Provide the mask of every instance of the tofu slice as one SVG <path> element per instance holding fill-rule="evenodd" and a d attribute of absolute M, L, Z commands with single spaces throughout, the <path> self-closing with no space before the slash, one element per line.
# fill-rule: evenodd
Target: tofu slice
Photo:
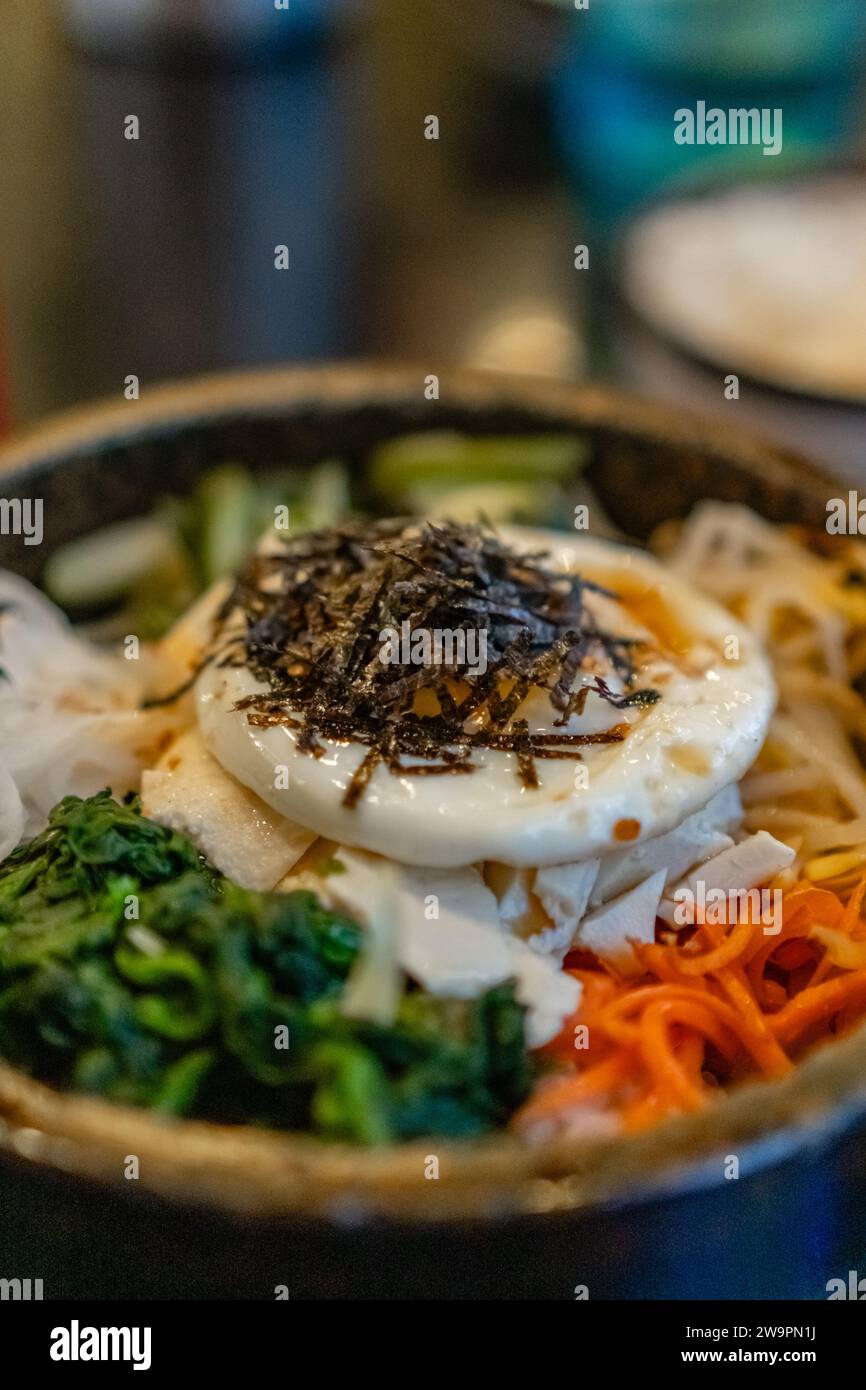
<path fill-rule="evenodd" d="M 219 610 L 231 590 L 231 581 L 219 580 L 213 583 L 182 615 L 156 645 L 156 656 L 161 665 L 169 669 L 164 678 L 169 688 L 172 679 L 180 684 L 195 671 L 210 640 L 214 621 Z"/>
<path fill-rule="evenodd" d="M 517 998 L 527 1008 L 526 1029 L 527 1041 L 530 1048 L 543 1046 L 558 1034 L 565 1020 L 575 1013 L 579 1005 L 583 987 L 580 981 L 565 972 L 549 957 L 531 949 L 529 944 L 514 938 L 511 943 L 512 959 L 511 974 L 515 977 Z"/>
<path fill-rule="evenodd" d="M 514 867 L 488 860 L 483 866 L 484 880 L 497 897 L 500 928 L 513 936 L 521 938 L 536 949 L 541 937 L 546 937 L 555 931 L 545 910 L 534 890 L 535 869 L 528 867 Z M 555 954 L 555 947 L 551 945 L 551 954 Z"/>
<path fill-rule="evenodd" d="M 597 906 L 635 886 L 649 876 L 663 868 L 667 870 L 669 882 L 674 882 L 693 866 L 714 857 L 734 844 L 730 834 L 741 824 L 743 812 L 738 786 L 734 783 L 720 792 L 702 809 L 666 834 L 602 859 L 590 898 L 591 907 Z"/>
<path fill-rule="evenodd" d="M 188 836 L 218 869 L 241 887 L 269 892 L 314 842 L 315 835 L 279 815 L 229 774 L 208 751 L 196 727 L 177 738 L 153 769 L 143 771 L 141 793 L 143 814 Z"/>
<path fill-rule="evenodd" d="M 591 951 L 602 961 L 609 964 L 625 977 L 640 973 L 640 967 L 631 945 L 632 940 L 649 943 L 655 938 L 655 923 L 666 878 L 666 870 L 660 870 L 640 884 L 614 900 L 584 917 L 578 928 L 575 944 Z"/>
<path fill-rule="evenodd" d="M 533 904 L 531 894 L 533 872 L 532 868 L 511 866 L 495 861 L 487 861 L 482 868 L 485 882 L 497 898 L 499 922 L 502 928 L 511 933 L 522 934 L 524 928 L 529 925 L 536 914 L 537 904 Z"/>
<path fill-rule="evenodd" d="M 396 891 L 396 871 L 393 865 L 383 865 L 383 871 L 379 874 L 373 898 L 369 901 L 366 949 L 356 961 L 345 988 L 340 1005 L 341 1012 L 348 1017 L 368 1020 L 384 1025 L 392 1023 L 398 1010 L 402 989 L 402 974 L 398 962 L 399 921 Z"/>
<path fill-rule="evenodd" d="M 499 929 L 496 899 L 475 868 L 452 870 L 424 870 L 392 863 L 367 852 L 339 847 L 333 857 L 341 869 L 319 879 L 320 894 L 331 904 L 368 928 L 379 893 L 379 876 L 394 867 L 393 894 L 399 929 L 399 956 L 402 967 L 433 994 L 469 999 L 508 976 L 510 961 L 507 936 Z"/>
<path fill-rule="evenodd" d="M 535 877 L 534 892 L 553 925 L 529 939 L 529 945 L 534 951 L 557 956 L 561 961 L 570 948 L 579 924 L 584 916 L 599 869 L 600 861 L 596 860 L 547 867 L 538 870 Z"/>
<path fill-rule="evenodd" d="M 334 856 L 343 869 L 320 879 L 320 896 L 369 928 L 382 872 L 393 871 L 393 903 L 398 925 L 397 959 L 402 969 L 434 996 L 469 999 L 506 980 L 514 977 L 517 997 L 527 1008 L 527 1035 L 530 1046 L 540 1046 L 555 1035 L 565 1018 L 577 1008 L 581 990 L 580 983 L 500 928 L 498 902 L 476 868 L 446 870 L 394 865 L 374 855 L 341 847 Z"/>
<path fill-rule="evenodd" d="M 404 866 L 399 883 L 402 963 L 407 972 L 433 993 L 455 998 L 470 998 L 511 975 L 510 938 L 499 929 L 497 900 L 484 883 L 479 871 L 473 868 L 450 870 L 426 869 Z"/>
<path fill-rule="evenodd" d="M 676 900 L 676 894 L 685 889 L 693 899 L 700 881 L 703 885 L 703 891 L 745 891 L 768 883 L 795 860 L 795 850 L 776 839 L 766 831 L 759 831 L 696 868 L 666 893 L 659 908 L 659 915 L 671 924 L 682 925 L 692 919 L 684 916 L 682 909 L 686 904 Z M 678 905 L 681 910 L 675 915 Z"/>

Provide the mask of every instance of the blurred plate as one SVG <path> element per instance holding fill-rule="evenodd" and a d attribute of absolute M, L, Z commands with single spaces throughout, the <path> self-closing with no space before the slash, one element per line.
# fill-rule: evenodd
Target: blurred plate
<path fill-rule="evenodd" d="M 841 172 L 797 182 L 740 185 L 654 206 L 633 222 L 621 247 L 620 288 L 628 304 L 663 337 L 705 363 L 785 391 L 833 401 L 866 405 L 866 174 Z"/>

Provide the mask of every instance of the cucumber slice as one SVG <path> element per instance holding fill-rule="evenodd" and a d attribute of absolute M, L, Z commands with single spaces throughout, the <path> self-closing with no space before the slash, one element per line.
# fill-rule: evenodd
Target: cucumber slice
<path fill-rule="evenodd" d="M 432 483 L 458 486 L 474 483 L 508 482 L 513 483 L 567 482 L 583 465 L 589 455 L 585 441 L 574 435 L 497 436 L 470 437 L 456 432 L 439 431 L 400 436 L 378 447 L 371 456 L 371 482 L 376 491 L 386 497 L 401 497 L 410 489 Z"/>
<path fill-rule="evenodd" d="M 314 467 L 309 476 L 302 484 L 300 508 L 304 526 L 310 529 L 318 529 L 331 526 L 347 516 L 350 510 L 350 502 L 348 480 L 345 467 L 339 460 L 329 459 L 321 462 Z"/>
<path fill-rule="evenodd" d="M 532 524 L 543 524 L 549 520 L 558 492 L 547 485 L 512 482 L 492 482 L 459 487 L 440 488 L 429 485 L 411 489 L 406 498 L 412 513 L 434 520 L 448 520 L 462 524 L 470 524 L 485 520 L 492 523 L 521 522 Z"/>
<path fill-rule="evenodd" d="M 69 542 L 56 551 L 47 563 L 43 583 L 48 595 L 62 607 L 73 609 L 100 606 L 123 598 L 147 575 L 177 568 L 181 546 L 172 528 L 153 516 L 116 523 Z"/>
<path fill-rule="evenodd" d="M 247 470 L 237 465 L 226 464 L 213 469 L 202 479 L 197 492 L 200 514 L 199 550 L 202 575 L 205 587 L 215 580 L 233 572 L 240 566 L 255 540 L 258 527 L 258 493 L 254 480 Z"/>

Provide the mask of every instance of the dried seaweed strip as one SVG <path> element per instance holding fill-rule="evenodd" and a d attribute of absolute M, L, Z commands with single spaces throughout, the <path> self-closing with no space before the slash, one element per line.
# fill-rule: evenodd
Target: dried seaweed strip
<path fill-rule="evenodd" d="M 518 772 L 523 785 L 528 788 L 536 788 L 539 784 L 538 777 L 533 755 L 533 741 L 526 719 L 514 721 L 513 729 L 514 743 L 514 750 L 517 758 Z"/>
<path fill-rule="evenodd" d="M 581 758 L 581 746 L 621 741 L 628 729 L 621 724 L 595 735 L 534 734 L 517 714 L 532 686 L 545 687 L 564 725 L 574 711 L 581 712 L 591 688 L 615 708 L 654 703 L 658 692 L 634 689 L 633 640 L 599 630 L 584 603 L 588 589 L 615 598 L 607 588 L 577 576 L 547 570 L 543 555 L 517 556 L 484 527 L 388 520 L 353 524 L 283 540 L 279 554 L 250 559 L 218 615 L 211 658 L 226 664 L 243 664 L 270 689 L 237 702 L 253 723 L 267 726 L 278 722 L 298 729 L 298 749 L 320 756 L 322 742 L 361 743 L 367 750 L 346 791 L 345 804 L 356 805 L 380 762 L 396 775 L 422 776 L 472 772 L 471 750 L 486 748 L 515 753 L 518 774 L 526 787 L 538 785 L 535 759 Z M 382 630 L 417 631 L 484 632 L 488 667 L 483 673 L 458 651 L 427 665 L 380 659 Z M 570 689 L 589 658 L 602 653 L 627 689 L 617 696 L 600 677 L 574 691 Z M 414 702 L 423 690 L 435 696 L 437 713 L 417 714 Z M 225 635 L 225 625 L 240 617 L 242 630 Z M 405 756 L 423 760 L 408 765 Z"/>
<path fill-rule="evenodd" d="M 401 775 L 424 776 L 470 773 L 475 770 L 475 765 L 467 761 L 448 761 L 440 763 L 407 764 L 397 763 L 393 765 L 392 770 Z"/>
<path fill-rule="evenodd" d="M 558 677 L 550 689 L 550 697 L 552 705 L 561 711 L 567 709 L 571 696 L 573 683 L 579 671 L 587 650 L 589 642 L 584 633 L 571 632 L 566 635 L 570 643 L 563 656 Z"/>
<path fill-rule="evenodd" d="M 373 774 L 376 767 L 382 759 L 382 754 L 379 748 L 371 745 L 352 777 L 343 798 L 343 805 L 351 809 L 360 799 Z"/>

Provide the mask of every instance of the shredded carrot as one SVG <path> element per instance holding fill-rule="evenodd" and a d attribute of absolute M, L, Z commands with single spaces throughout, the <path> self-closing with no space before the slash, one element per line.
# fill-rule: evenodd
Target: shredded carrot
<path fill-rule="evenodd" d="M 727 937 L 707 953 L 693 958 L 684 957 L 676 966 L 683 975 L 701 975 L 714 972 L 741 956 L 746 946 L 753 940 L 754 932 L 753 924 L 747 918 L 735 925 Z"/>
<path fill-rule="evenodd" d="M 861 916 L 861 908 L 864 895 L 866 891 L 866 877 L 864 877 L 855 888 L 849 901 L 845 908 L 840 926 L 843 931 L 850 933 L 858 926 Z"/>
<path fill-rule="evenodd" d="M 661 1097 L 657 1090 L 650 1088 L 634 1099 L 625 1103 L 619 1113 L 623 1130 L 627 1133 L 633 1133 L 651 1127 L 671 1112 L 664 1108 Z"/>
<path fill-rule="evenodd" d="M 669 1025 L 676 1016 L 677 1005 L 675 1001 L 657 1001 L 647 1007 L 642 1017 L 640 1048 L 645 1063 L 663 1099 L 685 1111 L 699 1109 L 704 1103 L 701 1087 L 687 1073 L 671 1044 Z"/>
<path fill-rule="evenodd" d="M 544 1079 L 516 1118 L 520 1127 L 540 1121 L 579 1125 L 581 1114 L 608 1112 L 625 1133 L 644 1129 L 673 1114 L 694 1111 L 714 1102 L 729 1086 L 751 1075 L 778 1077 L 791 1070 L 804 1048 L 832 1037 L 866 1016 L 866 923 L 861 916 L 866 890 L 866 875 L 845 903 L 838 895 L 804 880 L 784 892 L 780 927 L 746 920 L 723 924 L 703 922 L 676 936 L 659 921 L 656 942 L 632 944 L 642 974 L 627 981 L 581 954 L 581 968 L 569 971 L 583 985 L 579 1009 L 544 1052 L 555 1071 Z"/>
<path fill-rule="evenodd" d="M 866 967 L 866 941 L 854 939 L 839 930 L 818 926 L 811 930 L 811 940 L 824 948 L 825 954 L 824 958 L 815 972 L 810 983 L 817 983 L 818 969 L 822 969 L 820 979 L 827 975 L 829 967 L 834 965 L 846 970 L 856 970 Z"/>
<path fill-rule="evenodd" d="M 804 990 L 771 1018 L 771 1025 L 777 1037 L 783 1042 L 790 1043 L 815 1023 L 826 1021 L 853 1002 L 866 1002 L 866 968 L 830 979 L 819 985 Z"/>
<path fill-rule="evenodd" d="M 521 1111 L 522 1121 L 530 1123 L 557 1115 L 594 1099 L 601 1099 L 626 1079 L 630 1061 L 626 1053 L 622 1052 L 609 1057 L 586 1070 L 570 1076 L 562 1076 L 549 1080 L 530 1098 Z"/>
<path fill-rule="evenodd" d="M 778 1043 L 768 1025 L 766 1017 L 763 1013 L 743 977 L 727 966 L 717 974 L 718 983 L 740 1014 L 743 1028 L 748 1035 L 748 1049 L 767 1076 L 779 1076 L 791 1069 L 792 1063 Z"/>

